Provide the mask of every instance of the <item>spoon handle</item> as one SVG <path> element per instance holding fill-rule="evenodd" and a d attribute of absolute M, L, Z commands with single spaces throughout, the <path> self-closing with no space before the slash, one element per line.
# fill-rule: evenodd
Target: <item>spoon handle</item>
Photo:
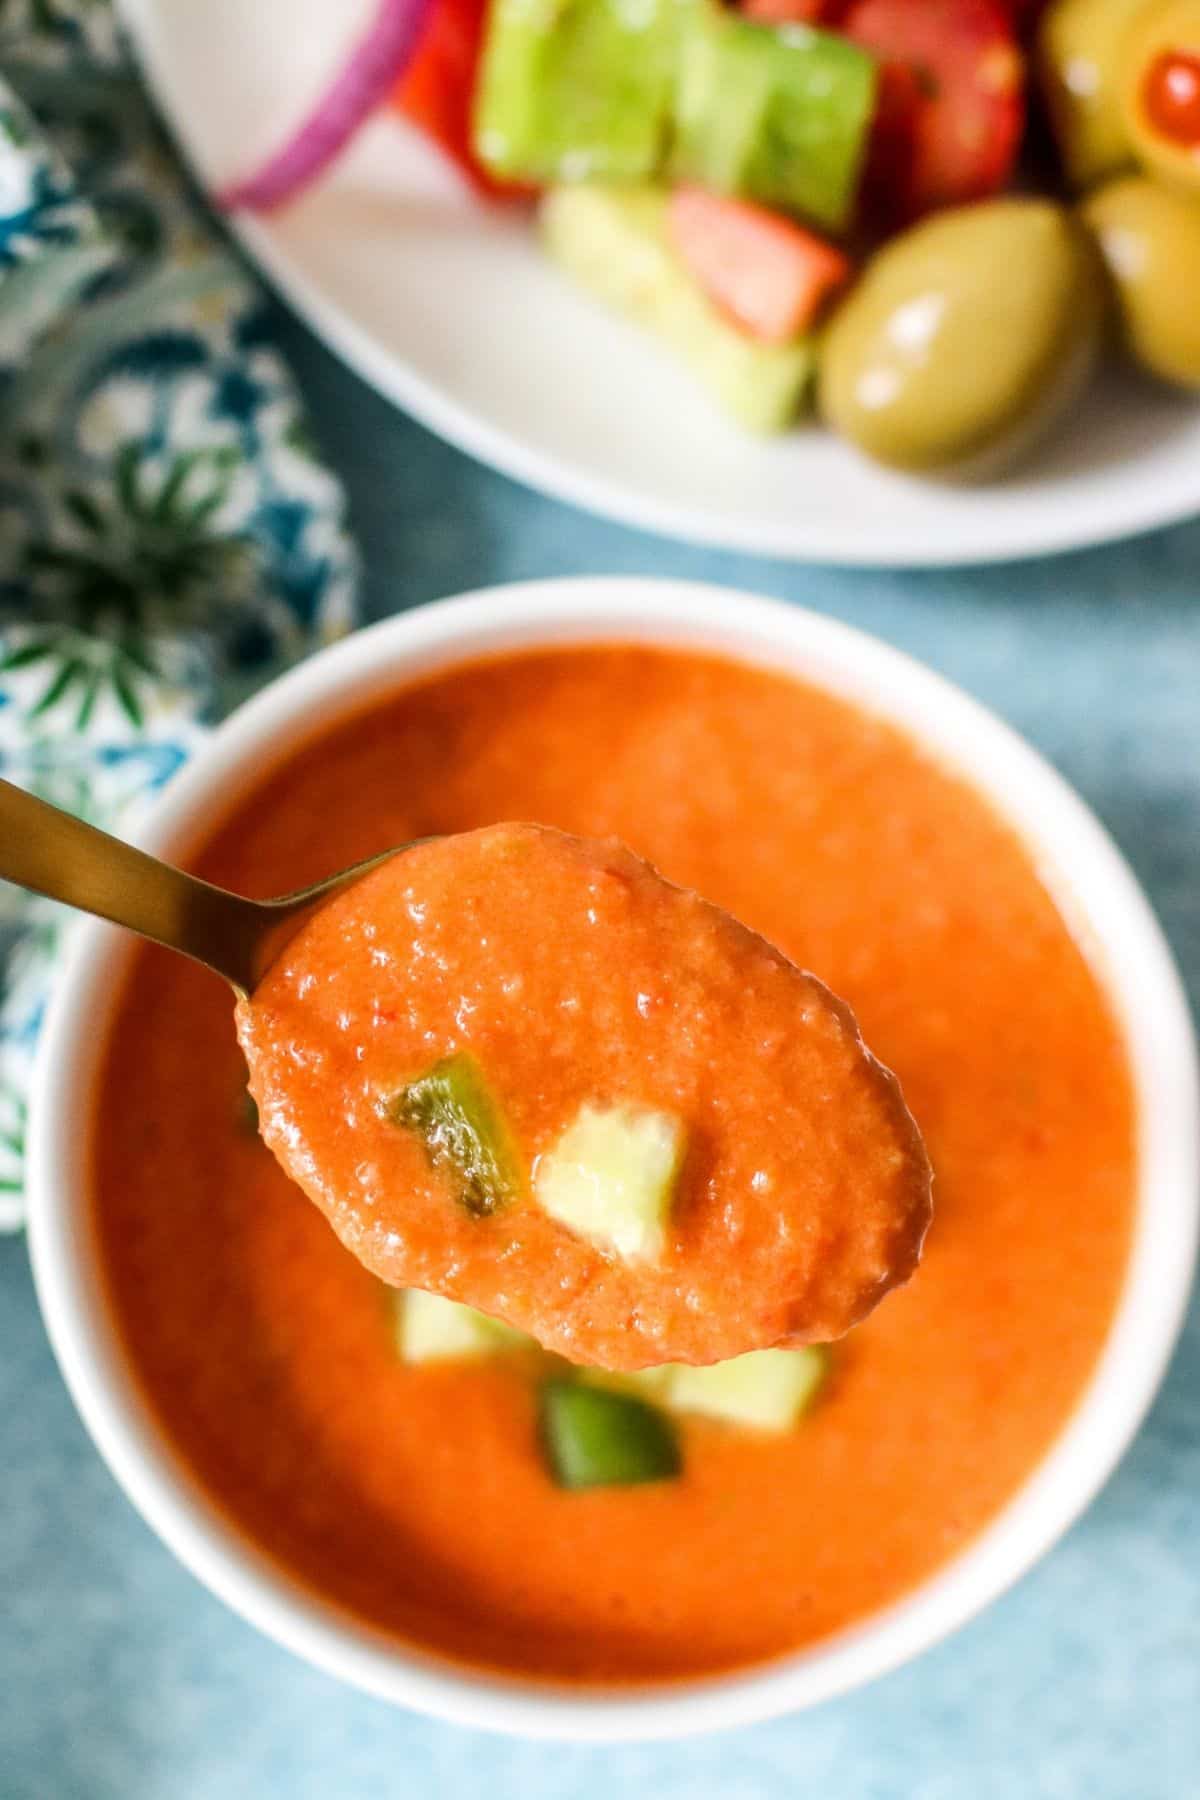
<path fill-rule="evenodd" d="M 210 966 L 242 991 L 253 985 L 253 948 L 264 930 L 262 905 L 202 882 L 0 779 L 0 878 L 128 928 Z"/>

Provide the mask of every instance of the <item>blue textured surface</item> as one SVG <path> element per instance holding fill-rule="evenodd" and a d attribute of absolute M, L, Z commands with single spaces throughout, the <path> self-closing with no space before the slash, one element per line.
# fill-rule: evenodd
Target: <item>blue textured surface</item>
<path fill-rule="evenodd" d="M 1178 1800 L 1200 1793 L 1200 1318 L 1196 1310 L 1163 1394 L 1128 1459 L 1080 1526 L 1011 1594 L 941 1649 L 863 1692 L 809 1715 L 685 1745 L 611 1750 L 545 1747 L 478 1736 L 409 1717 L 337 1686 L 262 1640 L 192 1581 L 135 1516 L 91 1448 L 62 1388 L 37 1317 L 23 1243 L 0 1243 L 0 1795 L 7 1800 L 350 1800 L 385 1794 L 464 1797 L 482 1787 L 498 1800 L 606 1800 L 614 1792 L 665 1800 L 749 1800 L 802 1793 L 837 1800 Z M 1064 771 L 1115 833 L 1159 908 L 1195 999 L 1200 980 L 1200 523 L 1114 550 L 1001 570 L 924 575 L 831 573 L 677 547 L 584 517 L 474 467 L 364 391 L 294 327 L 287 331 L 329 453 L 346 475 L 370 573 L 369 608 L 376 615 L 471 586 L 515 578 L 585 572 L 647 572 L 713 579 L 804 602 L 866 628 L 928 661 L 1004 715 Z"/>

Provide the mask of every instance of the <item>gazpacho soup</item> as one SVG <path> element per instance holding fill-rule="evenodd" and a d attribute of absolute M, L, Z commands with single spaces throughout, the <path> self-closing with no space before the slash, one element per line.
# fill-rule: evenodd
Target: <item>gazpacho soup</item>
<path fill-rule="evenodd" d="M 475 1289 L 407 1257 L 436 1293 L 387 1285 L 346 1244 L 368 1232 L 377 1167 L 360 1165 L 361 1139 L 314 1085 L 305 1112 L 263 1120 L 278 1154 L 317 1129 L 357 1207 L 352 1230 L 294 1162 L 320 1206 L 309 1205 L 261 1139 L 225 989 L 206 972 L 147 945 L 137 949 L 115 1000 L 91 1115 L 92 1208 L 110 1306 L 129 1363 L 160 1429 L 205 1495 L 262 1551 L 327 1602 L 436 1655 L 513 1674 L 615 1684 L 720 1673 L 802 1648 L 895 1600 L 967 1545 L 1031 1474 L 1082 1394 L 1111 1324 L 1131 1240 L 1136 1164 L 1134 1102 L 1125 1050 L 1103 988 L 1017 836 L 979 794 L 892 726 L 827 693 L 738 661 L 665 649 L 601 646 L 521 653 L 452 667 L 339 722 L 262 776 L 190 860 L 205 878 L 253 895 L 289 891 L 393 846 L 523 819 L 591 841 L 616 840 L 768 941 L 727 939 L 684 896 L 654 910 L 654 936 L 619 940 L 639 976 L 648 1069 L 666 1062 L 741 1132 L 719 1161 L 733 1220 L 745 1193 L 751 1243 L 716 1285 L 688 1290 L 694 1322 L 663 1337 L 679 1360 L 663 1364 L 621 1283 L 622 1254 L 684 1241 L 700 1152 L 685 1146 L 666 1079 L 642 1109 L 581 1101 L 567 1130 L 536 1136 L 571 1082 L 626 1044 L 612 1018 L 563 1016 L 560 1041 L 547 1026 L 547 989 L 529 993 L 532 1050 L 508 1043 L 529 1107 L 515 1124 L 536 1149 L 526 1171 L 465 1018 L 455 1053 L 405 1073 L 388 1119 L 389 1220 L 398 1180 L 432 1196 L 457 1183 L 464 1267 L 476 1223 L 524 1184 L 542 1197 L 548 1222 L 524 1243 L 530 1292 L 544 1286 L 550 1221 L 565 1220 L 592 1247 L 571 1315 L 583 1323 L 577 1353 L 556 1312 L 540 1343 L 460 1298 Z M 797 1162 L 795 1126 L 763 1075 L 781 1059 L 806 1084 L 841 1081 L 858 1097 L 862 1207 L 879 1206 L 884 1149 L 905 1197 L 903 1253 L 875 1251 L 894 1289 L 869 1311 L 860 1266 L 809 1312 L 845 1334 L 829 1344 L 790 1339 L 771 1298 L 770 1193 L 792 1180 L 820 1186 Z M 271 1096 L 270 1059 L 305 1056 L 287 1012 L 304 982 L 330 982 L 325 1053 L 368 1061 L 373 1008 L 334 1003 L 364 912 L 351 891 L 346 909 L 241 1011 L 258 1097 Z M 672 1045 L 666 919 L 689 922 L 691 954 L 719 962 L 725 1009 L 709 1055 Z M 780 1043 L 758 989 L 798 980 L 782 959 L 818 977 L 820 1055 Z M 556 850 L 569 884 L 643 881 L 631 858 Z M 761 1309 L 754 1349 L 713 1362 L 707 1306 L 735 1322 Z M 544 931 L 557 988 L 585 940 Z M 469 839 L 476 888 L 482 856 L 511 856 L 521 833 Z M 852 1021 L 824 989 L 850 1006 L 879 1078 L 848 1059 Z M 913 1273 L 927 1217 L 926 1150 L 934 1170 L 934 1218 Z M 521 936 L 511 906 L 481 928 Z M 684 1216 L 669 1219 L 662 1197 L 678 1188 Z"/>
<path fill-rule="evenodd" d="M 474 1306 L 573 1362 L 610 1371 L 724 1363 L 747 1353 L 839 1339 L 914 1271 L 931 1217 L 931 1167 L 894 1076 L 868 1051 L 850 1008 L 766 941 L 694 891 L 671 884 L 618 840 L 593 841 L 538 825 L 509 822 L 421 840 L 371 868 L 298 930 L 236 1013 L 263 1139 L 360 1260 L 386 1283 Z M 621 1405 L 575 1395 L 563 1405 L 620 1417 Z M 811 1358 L 771 1357 L 768 1369 L 811 1370 Z"/>

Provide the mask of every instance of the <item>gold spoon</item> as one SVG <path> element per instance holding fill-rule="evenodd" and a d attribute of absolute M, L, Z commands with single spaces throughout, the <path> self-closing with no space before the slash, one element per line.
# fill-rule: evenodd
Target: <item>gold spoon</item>
<path fill-rule="evenodd" d="M 125 927 L 206 965 L 227 980 L 239 995 L 249 995 L 285 944 L 324 902 L 396 852 L 388 850 L 301 891 L 273 899 L 253 901 L 192 877 L 0 779 L 0 878 Z"/>

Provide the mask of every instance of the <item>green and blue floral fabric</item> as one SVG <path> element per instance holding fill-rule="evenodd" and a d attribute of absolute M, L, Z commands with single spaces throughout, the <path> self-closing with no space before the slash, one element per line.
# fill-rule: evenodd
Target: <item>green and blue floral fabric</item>
<path fill-rule="evenodd" d="M 339 485 L 313 452 L 299 395 L 267 332 L 261 295 L 210 229 L 173 162 L 125 54 L 108 0 L 0 0 L 0 774 L 113 830 L 136 830 L 140 810 L 181 765 L 209 723 L 271 672 L 352 623 L 356 568 Z M 0 1226 L 20 1223 L 25 1100 L 31 1061 L 66 921 L 58 909 L 0 885 L 0 950 L 6 963 L 0 1009 Z"/>

